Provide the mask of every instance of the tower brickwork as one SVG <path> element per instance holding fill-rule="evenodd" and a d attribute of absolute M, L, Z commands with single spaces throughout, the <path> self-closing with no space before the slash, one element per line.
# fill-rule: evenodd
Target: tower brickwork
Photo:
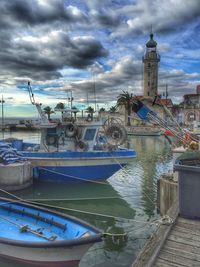
<path fill-rule="evenodd" d="M 144 68 L 144 91 L 143 95 L 146 97 L 150 97 L 154 98 L 158 93 L 158 68 L 160 60 L 160 57 L 156 49 L 157 45 L 156 41 L 153 38 L 153 33 L 150 34 L 150 39 L 146 44 L 146 49 L 145 54 L 143 58 Z"/>

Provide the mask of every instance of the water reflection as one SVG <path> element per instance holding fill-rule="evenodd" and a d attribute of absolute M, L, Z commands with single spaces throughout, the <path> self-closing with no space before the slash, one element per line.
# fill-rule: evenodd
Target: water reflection
<path fill-rule="evenodd" d="M 163 137 L 140 137 L 135 140 L 133 138 L 130 140 L 133 145 L 138 153 L 137 162 L 139 161 L 142 174 L 141 181 L 141 190 L 142 200 L 141 198 L 143 209 L 145 214 L 150 218 L 156 215 L 157 191 L 157 181 L 161 173 L 158 171 L 159 167 L 165 162 L 171 160 L 172 156 L 170 145 L 168 143 Z M 167 172 L 172 169 L 172 165 L 166 166 L 165 165 L 162 172 Z"/>

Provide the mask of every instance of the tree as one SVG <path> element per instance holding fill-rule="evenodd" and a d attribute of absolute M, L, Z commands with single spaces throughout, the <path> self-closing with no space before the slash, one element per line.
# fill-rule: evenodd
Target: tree
<path fill-rule="evenodd" d="M 90 114 L 91 118 L 92 119 L 93 119 L 94 109 L 94 107 L 93 109 L 90 105 L 86 110 L 86 112 Z"/>
<path fill-rule="evenodd" d="M 73 106 L 72 109 L 74 114 L 74 118 L 76 122 L 77 114 L 79 112 L 79 108 L 78 110 L 76 106 Z"/>
<path fill-rule="evenodd" d="M 111 113 L 115 113 L 117 108 L 116 106 L 111 106 L 109 110 Z"/>
<path fill-rule="evenodd" d="M 46 115 L 47 113 L 48 119 L 49 120 L 50 120 L 50 116 L 53 112 L 54 114 L 54 112 L 51 107 L 47 106 L 44 108 L 43 109 L 45 113 Z"/>
<path fill-rule="evenodd" d="M 65 108 L 65 104 L 61 102 L 60 102 L 56 105 L 55 109 L 59 109 L 64 110 Z M 63 114 L 63 111 L 62 112 Z"/>
<path fill-rule="evenodd" d="M 104 112 L 105 112 L 105 108 L 100 108 L 99 111 L 99 113 Z"/>
<path fill-rule="evenodd" d="M 128 120 L 127 118 L 127 126 L 130 126 L 131 124 L 130 116 L 131 114 L 131 109 L 133 101 L 133 95 L 126 91 L 123 91 L 117 98 L 117 107 L 122 106 L 124 106 L 125 110 L 125 118 L 127 113 Z"/>

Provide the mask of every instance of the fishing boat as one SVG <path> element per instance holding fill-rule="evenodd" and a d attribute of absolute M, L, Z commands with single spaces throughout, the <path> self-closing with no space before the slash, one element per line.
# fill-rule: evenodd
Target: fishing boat
<path fill-rule="evenodd" d="M 160 136 L 161 134 L 161 132 L 159 128 L 154 126 L 148 125 L 143 126 L 139 125 L 138 126 L 134 125 L 136 126 L 131 126 L 127 127 L 127 134 L 133 136 L 131 135 L 136 136 Z"/>
<path fill-rule="evenodd" d="M 69 267 L 78 266 L 78 263 L 86 252 L 94 243 L 102 241 L 102 234 L 100 230 L 81 220 L 71 216 L 44 208 L 33 205 L 23 201 L 0 198 L 0 222 L 1 226 L 0 231 L 0 257 L 15 262 L 27 264 L 26 266 L 40 266 Z"/>
<path fill-rule="evenodd" d="M 193 124 L 193 129 L 192 133 L 196 135 L 200 136 L 200 122 L 198 122 L 194 121 Z"/>
<path fill-rule="evenodd" d="M 69 182 L 80 181 L 106 180 L 136 157 L 136 153 L 134 149 L 121 148 L 121 145 L 127 140 L 127 134 L 125 128 L 116 121 L 110 118 L 104 121 L 97 119 L 88 118 L 85 120 L 79 120 L 72 117 L 73 110 L 66 109 L 58 110 L 61 114 L 61 118 L 54 121 L 49 121 L 41 108 L 41 104 L 35 102 L 31 89 L 30 84 L 28 85 L 31 102 L 37 109 L 41 119 L 40 129 L 41 133 L 40 144 L 27 143 L 22 140 L 12 140 L 11 145 L 22 153 L 23 157 L 27 158 L 33 164 L 33 178 L 51 181 L 65 181 Z"/>

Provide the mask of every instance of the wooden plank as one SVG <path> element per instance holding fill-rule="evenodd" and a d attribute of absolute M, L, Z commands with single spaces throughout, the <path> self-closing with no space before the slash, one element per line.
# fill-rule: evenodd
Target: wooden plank
<path fill-rule="evenodd" d="M 199 266 L 200 266 L 200 255 L 199 255 L 195 253 L 188 252 L 187 250 L 181 250 L 181 246 L 180 248 L 173 248 L 167 247 L 165 246 L 162 251 L 169 253 L 172 255 L 183 257 L 183 258 L 188 260 L 188 259 L 192 260 L 197 261 L 199 262 Z"/>
<path fill-rule="evenodd" d="M 181 228 L 182 230 L 180 231 L 188 231 L 192 232 L 197 235 L 200 235 L 200 227 L 199 230 L 196 226 L 183 223 L 181 223 L 177 222 L 176 225 L 177 228 Z"/>
<path fill-rule="evenodd" d="M 171 263 L 165 260 L 161 259 L 158 258 L 154 266 L 152 267 L 179 267 L 181 266 L 175 263 Z"/>
<path fill-rule="evenodd" d="M 185 228 L 180 226 L 176 224 L 174 228 L 172 229 L 175 231 L 181 234 L 183 233 L 184 234 L 188 234 L 192 236 L 194 236 L 198 239 L 200 239 L 200 231 L 197 230 L 197 231 L 194 230 L 189 228 Z"/>
<path fill-rule="evenodd" d="M 191 253 L 200 254 L 200 247 L 196 247 L 195 245 L 190 245 L 181 243 L 181 244 L 176 242 L 176 241 L 167 240 L 165 243 L 165 246 L 163 247 L 168 247 L 176 249 L 181 249 L 183 251 L 187 251 Z"/>
<path fill-rule="evenodd" d="M 160 253 L 158 258 L 161 259 L 165 260 L 170 263 L 180 264 L 178 265 L 182 266 L 189 267 L 187 266 L 199 267 L 200 265 L 198 261 L 196 261 L 189 259 L 185 258 L 182 254 L 182 256 L 178 256 L 174 253 L 164 252 L 166 251 L 161 251 L 161 253 Z"/>
<path fill-rule="evenodd" d="M 177 224 L 177 226 L 184 228 L 193 230 L 199 232 L 200 232 L 200 224 L 192 223 L 193 222 L 188 222 L 180 220 L 179 220 Z"/>
<path fill-rule="evenodd" d="M 199 248 L 200 247 L 199 242 L 194 242 L 194 240 L 192 240 L 189 238 L 190 239 L 185 239 L 185 237 L 181 236 L 183 237 L 179 237 L 175 235 L 170 234 L 170 237 L 169 235 L 168 240 L 178 242 L 176 243 L 183 244 L 193 246 L 193 245 Z"/>
<path fill-rule="evenodd" d="M 180 222 L 188 224 L 198 226 L 196 227 L 200 226 L 200 220 L 186 219 L 188 218 L 179 217 L 179 222 Z"/>
<path fill-rule="evenodd" d="M 187 240 L 191 240 L 195 242 L 195 243 L 199 243 L 200 246 L 200 239 L 198 235 L 191 234 L 189 231 L 188 233 L 186 232 L 177 231 L 177 228 L 175 227 L 174 226 L 173 230 L 172 230 L 170 235 L 172 236 L 176 236 L 178 238 L 176 239 L 181 238 Z"/>

